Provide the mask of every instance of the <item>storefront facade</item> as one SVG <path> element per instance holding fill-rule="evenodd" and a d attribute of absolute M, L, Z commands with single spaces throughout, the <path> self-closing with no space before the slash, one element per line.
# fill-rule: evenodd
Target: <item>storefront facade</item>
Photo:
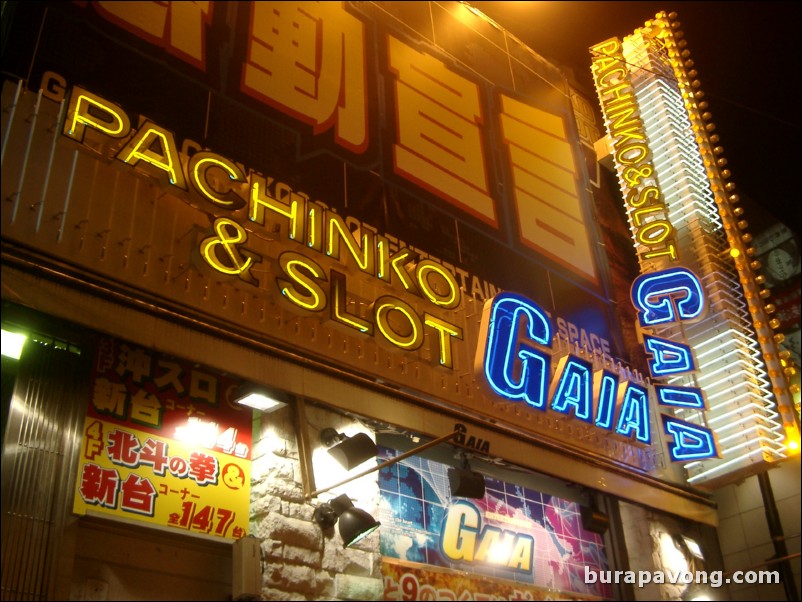
<path fill-rule="evenodd" d="M 619 599 L 634 595 L 633 585 L 604 578 L 614 570 L 662 570 L 678 554 L 683 570 L 720 569 L 716 505 L 710 492 L 688 483 L 687 462 L 720 456 L 714 431 L 665 409 L 681 397 L 676 384 L 655 388 L 654 364 L 670 365 L 671 331 L 650 347 L 634 324 L 653 302 L 696 280 L 670 265 L 668 289 L 632 258 L 621 203 L 600 169 L 594 144 L 603 134 L 590 103 L 555 67 L 461 3 L 112 3 L 16 5 L 3 89 L 3 325 L 32 334 L 17 365 L 4 365 L 4 390 L 13 381 L 3 443 L 3 598 L 84 599 L 516 599 Z M 338 527 L 320 517 L 343 494 L 382 523 L 378 531 L 345 548 Z M 366 433 L 377 446 L 370 459 L 346 470 L 323 442 L 331 428 L 340 437 Z M 455 494 L 448 469 L 468 466 L 483 477 L 482 495 Z M 246 387 L 270 392 L 281 404 L 267 412 L 236 403 Z M 703 549 L 703 561 L 683 548 L 684 534 Z M 687 588 L 659 585 L 678 598 Z"/>

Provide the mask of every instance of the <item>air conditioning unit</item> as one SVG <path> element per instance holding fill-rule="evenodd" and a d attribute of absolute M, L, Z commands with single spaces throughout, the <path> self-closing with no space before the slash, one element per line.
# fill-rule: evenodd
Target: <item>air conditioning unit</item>
<path fill-rule="evenodd" d="M 262 569 L 261 542 L 258 538 L 250 536 L 235 540 L 233 547 L 233 553 L 232 600 L 257 600 L 261 599 L 262 579 Z"/>

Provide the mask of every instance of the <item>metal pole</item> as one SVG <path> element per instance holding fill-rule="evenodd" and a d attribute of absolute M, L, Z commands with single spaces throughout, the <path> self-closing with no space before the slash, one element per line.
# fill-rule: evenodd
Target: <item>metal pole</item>
<path fill-rule="evenodd" d="M 767 471 L 760 471 L 757 476 L 764 504 L 764 508 L 771 538 L 774 546 L 775 556 L 783 584 L 787 600 L 792 601 L 799 600 L 794 579 L 793 571 L 789 560 L 789 556 L 782 527 L 781 518 L 775 502 L 769 476 Z"/>
<path fill-rule="evenodd" d="M 314 489 L 315 485 L 314 472 L 312 467 L 311 450 L 311 446 L 306 425 L 307 425 L 305 406 L 305 398 L 299 394 L 294 397 L 292 412 L 293 425 L 297 436 L 299 458 L 302 481 L 305 491 Z"/>

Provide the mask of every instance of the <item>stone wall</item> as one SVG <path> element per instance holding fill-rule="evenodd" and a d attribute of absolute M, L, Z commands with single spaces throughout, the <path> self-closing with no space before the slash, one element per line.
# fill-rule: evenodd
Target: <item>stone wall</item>
<path fill-rule="evenodd" d="M 262 600 L 382 600 L 383 588 L 378 534 L 366 538 L 352 548 L 344 549 L 336 527 L 324 531 L 311 519 L 316 505 L 330 498 L 325 493 L 311 501 L 305 501 L 298 447 L 291 407 L 266 414 L 255 412 L 251 502 L 251 533 L 260 540 L 263 557 L 263 577 Z M 344 421 L 341 416 L 315 408 L 309 410 L 310 422 L 337 428 Z M 374 515 L 379 497 L 376 485 L 372 508 L 361 498 L 359 506 Z M 312 447 L 317 446 L 319 430 L 313 426 L 309 428 Z"/>
<path fill-rule="evenodd" d="M 678 601 L 688 599 L 729 599 L 728 587 L 723 583 L 717 588 L 710 583 L 672 583 L 669 573 L 679 571 L 692 573 L 721 570 L 720 554 L 714 528 L 687 521 L 625 502 L 620 502 L 620 512 L 629 569 L 637 575 L 640 571 L 649 572 L 653 577 L 660 572 L 663 583 L 652 583 L 630 585 L 635 600 L 669 600 Z M 704 552 L 706 560 L 702 562 L 691 558 L 674 543 L 675 536 L 681 534 L 689 536 L 699 544 Z"/>

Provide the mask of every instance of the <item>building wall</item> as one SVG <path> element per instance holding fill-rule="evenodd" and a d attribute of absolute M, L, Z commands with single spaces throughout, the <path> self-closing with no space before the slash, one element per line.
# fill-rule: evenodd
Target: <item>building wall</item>
<path fill-rule="evenodd" d="M 338 533 L 324 532 L 311 519 L 316 505 L 329 498 L 330 493 L 306 500 L 304 488 L 322 487 L 339 479 L 316 471 L 313 480 L 306 481 L 299 448 L 303 432 L 309 433 L 309 448 L 319 448 L 319 431 L 328 426 L 350 434 L 357 422 L 345 416 L 342 409 L 326 410 L 309 402 L 301 429 L 294 422 L 292 407 L 257 416 L 254 431 L 251 513 L 251 533 L 260 539 L 264 559 L 263 588 L 255 594 L 264 599 L 382 599 L 383 589 L 377 536 L 371 536 L 352 549 L 343 550 Z M 39 278 L 27 299 L 50 300 L 62 307 L 81 308 L 83 328 L 121 329 L 120 324 L 137 331 L 129 334 L 140 344 L 152 347 L 151 333 L 160 332 L 159 342 L 171 341 L 171 352 L 222 370 L 244 369 L 249 377 L 297 390 L 296 395 L 333 404 L 342 398 L 371 400 L 361 409 L 393 422 L 402 421 L 420 433 L 446 433 L 454 419 L 414 410 L 399 399 L 384 398 L 330 378 L 316 385 L 314 379 L 296 375 L 295 384 L 288 366 L 273 366 L 276 360 L 238 348 L 219 338 L 213 342 L 165 322 L 150 328 L 142 327 L 142 317 L 121 308 L 102 310 L 99 301 L 65 289 L 51 290 L 53 284 Z M 64 567 L 71 599 L 102 596 L 106 599 L 155 599 L 154 591 L 164 592 L 165 599 L 179 599 L 185 591 L 180 578 L 190 566 L 206 585 L 202 592 L 212 600 L 228 588 L 231 562 L 229 553 L 210 558 L 209 553 L 197 553 L 205 561 L 174 561 L 184 544 L 180 537 L 168 545 L 162 531 L 138 538 L 131 536 L 128 525 L 84 532 L 62 551 L 66 557 L 75 557 L 74 567 Z M 471 432 L 493 440 L 493 450 L 508 461 L 515 458 L 551 471 L 558 458 L 542 450 L 536 454 L 529 446 L 469 427 Z M 375 515 L 377 490 L 375 473 L 364 477 L 357 495 L 350 484 L 342 491 L 354 496 L 355 504 Z M 19 292 L 27 290 L 8 266 L 4 266 L 3 288 Z M 557 471 L 562 478 L 575 480 L 571 487 L 578 487 L 579 466 Z M 116 531 L 121 539 L 111 543 L 107 533 Z M 152 542 L 153 552 L 142 545 L 146 541 Z M 49 307 L 53 313 L 64 313 L 61 308 Z M 405 417 L 395 416 L 403 405 Z M 125 555 L 130 543 L 136 552 Z M 73 295 L 78 295 L 81 300 L 71 301 Z"/>
<path fill-rule="evenodd" d="M 423 389 L 400 387 L 408 381 L 406 360 L 394 362 L 399 375 L 388 377 L 363 358 L 375 357 L 376 367 L 389 362 L 386 352 L 366 353 L 361 333 L 327 339 L 311 316 L 267 303 L 264 333 L 245 309 L 255 307 L 240 281 L 226 282 L 193 272 L 176 258 L 176 274 L 160 267 L 179 245 L 187 262 L 197 249 L 184 234 L 199 217 L 205 227 L 210 215 L 164 192 L 166 188 L 121 164 L 110 167 L 85 149 L 66 148 L 60 137 L 56 105 L 17 88 L 19 100 L 5 102 L 18 108 L 18 118 L 4 117 L 4 131 L 13 133 L 21 146 L 8 146 L 3 172 L 8 185 L 4 222 L 3 297 L 65 320 L 239 376 L 329 406 L 311 406 L 300 425 L 292 407 L 255 416 L 250 532 L 259 539 L 262 557 L 261 590 L 247 593 L 266 599 L 381 599 L 384 593 L 378 537 L 374 535 L 346 550 L 335 529 L 322 531 L 312 518 L 316 506 L 333 496 L 334 490 L 311 497 L 309 490 L 333 481 L 307 461 L 321 429 L 349 424 L 341 412 L 359 414 L 426 435 L 447 433 L 456 420 L 465 421 L 480 440 L 493 441 L 494 456 L 572 483 L 629 500 L 622 514 L 630 569 L 655 571 L 666 564 L 657 545 L 663 531 L 685 532 L 692 519 L 715 522 L 704 494 L 687 494 L 684 482 L 654 459 L 651 447 L 626 444 L 625 454 L 607 450 L 607 443 L 625 444 L 605 434 L 583 437 L 577 421 L 521 412 L 522 403 L 476 401 L 470 349 L 464 352 L 465 375 L 453 378 L 454 387 L 439 378 L 440 365 L 427 366 Z M 83 521 L 69 526 L 64 551 L 70 562 L 63 567 L 72 599 L 224 598 L 231 585 L 232 562 L 225 542 L 205 546 L 160 532 Z M 751 536 L 761 525 L 749 478 L 744 483 L 744 502 L 733 485 L 718 492 L 725 522 L 719 535 L 733 565 L 744 559 L 749 567 L 767 557 L 765 534 Z M 509 271 L 500 284 L 543 288 L 533 276 L 521 283 L 519 265 L 529 265 L 530 256 L 517 250 L 503 261 L 475 262 L 478 276 Z M 799 500 L 798 459 L 796 485 L 784 466 L 771 472 L 781 513 L 798 516 Z M 357 493 L 345 488 L 358 506 L 374 514 L 379 497 L 375 474 L 362 479 Z M 622 254 L 613 284 L 617 294 L 616 321 L 624 322 L 626 256 Z M 679 599 L 684 590 L 654 585 L 636 590 L 637 599 Z M 67 197 L 55 196 L 51 174 L 67 187 L 68 161 L 80 166 L 79 186 L 73 189 L 71 175 Z M 573 277 L 566 280 L 564 297 L 583 310 L 588 285 L 577 286 Z M 790 552 L 799 550 L 799 522 L 785 517 Z M 563 83 L 556 69 L 534 56 L 535 71 Z M 614 336 L 633 355 L 631 325 Z M 401 234 L 420 235 L 417 226 L 399 213 Z M 16 163 L 31 140 L 36 141 L 30 163 Z M 689 521 L 674 520 L 634 503 L 689 517 Z M 471 321 L 480 314 L 479 298 L 469 300 Z M 456 37 L 454 47 L 437 50 L 461 55 L 464 44 Z M 490 60 L 480 71 L 507 73 Z M 49 238 L 31 258 L 26 251 L 37 247 L 36 236 Z M 45 156 L 58 158 L 57 167 L 45 169 Z M 532 78 L 532 94 L 538 97 L 542 81 Z M 162 255 L 155 252 L 153 240 L 170 248 Z M 475 340 L 478 318 L 465 329 Z M 28 177 L 22 194 L 11 184 Z M 38 190 L 40 182 L 50 182 L 49 196 Z M 365 3 L 372 12 L 380 13 L 379 3 Z M 101 192 L 116 189 L 113 203 Z M 276 157 L 251 161 L 261 167 Z M 186 294 L 191 277 L 195 283 L 191 298 Z M 297 173 L 313 173 L 310 167 L 297 167 Z M 132 246 L 130 233 L 144 238 Z M 758 592 L 760 596 L 776 594 L 776 589 Z M 134 229 L 137 220 L 151 225 Z M 172 222 L 175 231 L 159 230 Z M 598 460 L 595 447 L 607 454 Z"/>
<path fill-rule="evenodd" d="M 743 481 L 720 488 L 714 494 L 719 506 L 720 523 L 718 533 L 725 569 L 728 573 L 741 570 L 778 570 L 777 563 L 765 564 L 776 555 L 766 516 L 766 511 L 757 476 L 751 476 Z M 795 456 L 768 471 L 776 506 L 780 516 L 788 554 L 798 556 L 790 561 L 797 593 L 800 593 L 800 508 L 802 501 L 800 490 L 800 456 Z M 786 600 L 782 584 L 731 584 L 732 600 Z"/>
<path fill-rule="evenodd" d="M 161 532 L 111 521 L 83 519 L 67 531 L 74 531 L 75 553 L 69 588 L 69 600 L 222 600 L 230 596 L 232 581 L 231 545 L 225 542 L 216 542 Z"/>
<path fill-rule="evenodd" d="M 676 600 L 699 599 L 730 600 L 729 589 L 721 573 L 721 561 L 715 529 L 691 523 L 682 519 L 628 503 L 620 503 L 621 526 L 624 534 L 628 567 L 636 576 L 637 582 L 629 587 L 634 600 Z M 677 537 L 685 535 L 699 544 L 705 560 L 695 558 L 677 543 Z M 672 582 L 671 572 L 681 576 L 676 582 Z M 699 572 L 706 572 L 708 577 L 695 577 Z M 695 584 L 689 583 L 690 573 L 694 575 Z M 706 578 L 708 583 L 701 583 Z"/>

